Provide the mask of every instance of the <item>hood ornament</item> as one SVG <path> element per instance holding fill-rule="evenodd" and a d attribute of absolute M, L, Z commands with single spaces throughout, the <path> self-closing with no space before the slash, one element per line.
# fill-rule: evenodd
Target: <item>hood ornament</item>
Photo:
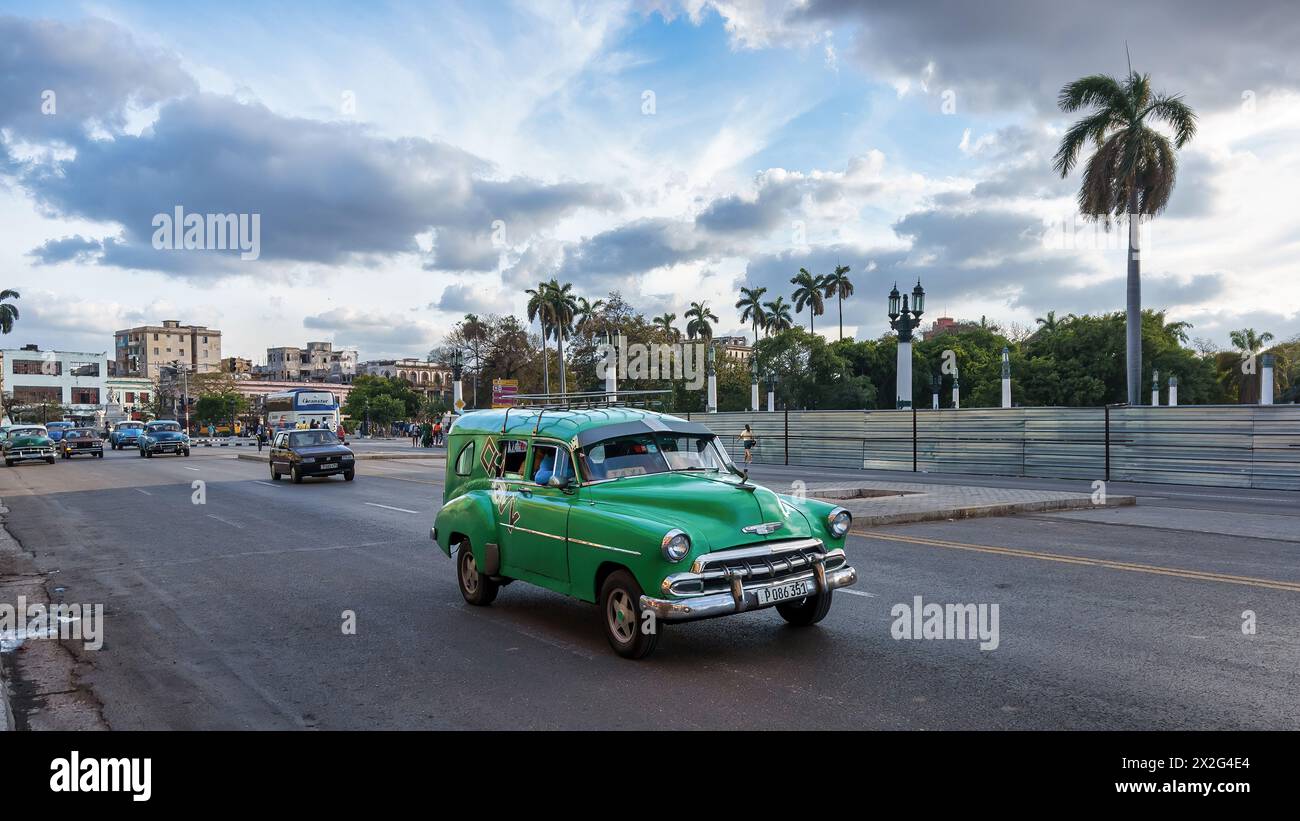
<path fill-rule="evenodd" d="M 766 535 L 770 534 L 778 530 L 784 526 L 783 522 L 777 521 L 747 526 L 742 528 L 742 532 L 747 534 Z"/>

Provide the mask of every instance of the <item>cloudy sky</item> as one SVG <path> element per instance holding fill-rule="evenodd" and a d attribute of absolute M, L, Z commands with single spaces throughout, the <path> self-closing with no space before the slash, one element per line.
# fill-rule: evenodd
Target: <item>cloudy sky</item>
<path fill-rule="evenodd" d="M 732 305 L 741 284 L 789 295 L 789 278 L 801 265 L 819 273 L 847 263 L 858 292 L 845 308 L 845 332 L 874 337 L 885 330 L 884 298 L 892 283 L 925 282 L 931 313 L 1029 323 L 1045 312 L 1096 312 L 1123 308 L 1123 232 L 1104 233 L 1075 220 L 1076 180 L 1055 177 L 1049 162 L 1068 119 L 1054 107 L 1059 87 L 1082 74 L 1126 72 L 1125 48 L 1158 89 L 1183 94 L 1200 115 L 1200 133 L 1184 152 L 1171 207 L 1150 227 L 1144 255 L 1144 302 L 1195 324 L 1192 334 L 1225 343 L 1228 330 L 1249 325 L 1285 338 L 1300 332 L 1300 224 L 1293 201 L 1300 182 L 1300 13 L 1286 3 L 1178 1 L 1050 6 L 1040 2 L 762 2 L 278 3 L 0 2 L 0 286 L 20 290 L 22 319 L 5 344 L 94 351 L 111 349 L 113 330 L 171 318 L 223 329 L 224 353 L 265 361 L 265 347 L 322 339 L 360 348 L 362 358 L 425 354 L 465 312 L 522 312 L 522 289 L 556 275 L 592 299 L 617 288 L 645 313 L 682 312 L 690 300 L 708 299 L 722 319 L 717 332 L 745 332 Z M 185 213 L 260 215 L 260 257 L 245 261 L 236 251 L 155 249 L 155 216 Z M 817 330 L 835 326 L 833 308 Z"/>

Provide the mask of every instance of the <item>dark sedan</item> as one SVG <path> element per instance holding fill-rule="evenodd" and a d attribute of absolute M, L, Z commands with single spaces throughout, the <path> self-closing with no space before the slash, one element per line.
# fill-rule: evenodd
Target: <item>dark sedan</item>
<path fill-rule="evenodd" d="M 83 455 L 104 458 L 103 442 L 96 430 L 78 428 L 65 431 L 61 439 L 56 445 L 63 459 L 69 459 L 75 456 Z"/>
<path fill-rule="evenodd" d="M 300 484 L 305 477 L 327 477 L 341 473 L 347 482 L 355 478 L 355 456 L 352 450 L 340 443 L 336 435 L 328 429 L 311 429 L 307 430 L 281 431 L 275 435 L 269 457 L 271 478 L 277 481 L 285 474 L 291 475 L 294 482 Z"/>

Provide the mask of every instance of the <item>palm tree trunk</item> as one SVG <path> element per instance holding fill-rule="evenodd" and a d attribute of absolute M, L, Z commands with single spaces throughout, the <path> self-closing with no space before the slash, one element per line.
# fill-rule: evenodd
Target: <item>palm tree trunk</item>
<path fill-rule="evenodd" d="M 549 371 L 549 359 L 547 341 L 544 326 L 543 328 L 543 359 L 544 381 L 544 393 L 550 394 Z"/>
<path fill-rule="evenodd" d="M 1126 356 L 1127 400 L 1130 405 L 1141 404 L 1142 346 L 1141 323 L 1140 249 L 1140 219 L 1136 186 L 1130 189 L 1128 209 L 1129 225 L 1129 249 L 1127 269 L 1126 332 Z"/>
<path fill-rule="evenodd" d="M 842 294 L 837 294 L 838 309 L 839 315 L 839 340 L 843 340 L 843 325 L 842 302 Z"/>
<path fill-rule="evenodd" d="M 562 395 L 567 393 L 563 342 L 564 336 L 562 329 L 557 338 L 558 356 L 558 365 L 560 373 L 560 391 Z"/>

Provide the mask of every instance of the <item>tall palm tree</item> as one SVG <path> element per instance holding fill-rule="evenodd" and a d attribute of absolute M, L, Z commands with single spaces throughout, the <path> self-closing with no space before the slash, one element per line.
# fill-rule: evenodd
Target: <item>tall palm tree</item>
<path fill-rule="evenodd" d="M 837 264 L 833 273 L 826 275 L 822 278 L 824 296 L 828 298 L 833 296 L 837 298 L 839 317 L 839 339 L 843 340 L 843 313 L 842 304 L 844 300 L 852 296 L 854 292 L 854 286 L 848 276 L 851 267 Z"/>
<path fill-rule="evenodd" d="M 553 305 L 550 301 L 548 283 L 541 281 L 536 289 L 526 289 L 525 293 L 530 296 L 527 306 L 528 323 L 535 321 L 540 322 L 543 350 L 544 392 L 550 394 L 549 371 L 549 359 L 547 343 L 554 325 Z"/>
<path fill-rule="evenodd" d="M 561 284 L 553 278 L 547 285 L 558 348 L 557 352 L 560 372 L 560 394 L 567 393 L 565 360 L 564 355 L 564 341 L 572 331 L 574 318 L 577 310 L 576 299 L 572 292 L 572 283 Z"/>
<path fill-rule="evenodd" d="M 474 356 L 473 389 L 473 408 L 477 408 L 477 402 L 479 390 L 479 380 L 482 369 L 482 354 L 481 347 L 486 337 L 486 325 L 476 314 L 466 314 L 461 323 L 462 336 L 468 344 Z"/>
<path fill-rule="evenodd" d="M 742 310 L 741 317 L 742 322 L 751 320 L 753 328 L 755 345 L 757 345 L 759 327 L 765 324 L 765 316 L 761 298 L 769 290 L 765 287 L 758 287 L 754 288 L 742 287 L 740 291 L 741 299 L 735 303 L 735 308 Z"/>
<path fill-rule="evenodd" d="M 1271 332 L 1258 333 L 1251 327 L 1230 332 L 1229 337 L 1232 344 L 1243 353 L 1243 358 L 1257 355 L 1267 344 L 1275 338 Z"/>
<path fill-rule="evenodd" d="M 789 304 L 784 302 L 784 296 L 778 296 L 775 300 L 765 303 L 766 313 L 765 333 L 777 333 L 789 329 L 794 324 Z"/>
<path fill-rule="evenodd" d="M 693 340 L 699 337 L 707 341 L 712 340 L 712 326 L 710 322 L 716 322 L 720 321 L 708 306 L 706 301 L 692 302 L 689 309 L 684 313 L 684 317 L 687 321 L 687 337 Z"/>
<path fill-rule="evenodd" d="M 605 305 L 605 301 L 598 299 L 593 302 L 579 296 L 575 301 L 574 318 L 574 333 L 582 334 L 592 329 L 599 320 L 599 313 Z"/>
<path fill-rule="evenodd" d="M 14 300 L 20 298 L 20 292 L 10 289 L 0 290 L 0 332 L 7 334 L 11 332 L 14 324 L 19 319 L 19 311 L 16 305 L 7 304 L 6 300 Z"/>
<path fill-rule="evenodd" d="M 679 337 L 680 333 L 673 325 L 678 316 L 674 313 L 670 313 L 667 312 L 653 319 L 653 325 L 663 331 L 670 342 Z"/>
<path fill-rule="evenodd" d="M 794 303 L 796 312 L 802 312 L 805 307 L 809 307 L 810 315 L 810 333 L 814 332 L 814 322 L 815 316 L 824 313 L 823 277 L 813 275 L 804 268 L 800 268 L 798 274 L 789 281 L 797 287 L 793 294 Z"/>
<path fill-rule="evenodd" d="M 1036 318 L 1036 323 L 1042 326 L 1042 330 L 1049 334 L 1053 333 L 1057 330 L 1061 323 L 1056 317 L 1055 310 L 1047 312 L 1045 317 L 1040 317 Z"/>
<path fill-rule="evenodd" d="M 1127 396 L 1129 404 L 1138 404 L 1141 396 L 1141 317 L 1139 225 L 1142 217 L 1152 217 L 1165 209 L 1176 180 L 1177 164 L 1175 150 L 1184 147 L 1196 133 L 1196 114 L 1179 95 L 1154 94 L 1148 76 L 1131 71 L 1123 82 L 1106 75 L 1090 75 L 1064 85 L 1057 102 L 1065 113 L 1086 110 L 1090 113 L 1067 129 L 1054 159 L 1054 168 L 1063 178 L 1069 175 L 1085 145 L 1091 141 L 1095 149 L 1086 165 L 1077 201 L 1084 218 L 1102 221 L 1108 228 L 1111 220 L 1126 216 L 1129 224 L 1129 250 L 1127 266 L 1126 337 Z M 1159 121 L 1173 129 L 1173 140 L 1151 126 Z"/>

